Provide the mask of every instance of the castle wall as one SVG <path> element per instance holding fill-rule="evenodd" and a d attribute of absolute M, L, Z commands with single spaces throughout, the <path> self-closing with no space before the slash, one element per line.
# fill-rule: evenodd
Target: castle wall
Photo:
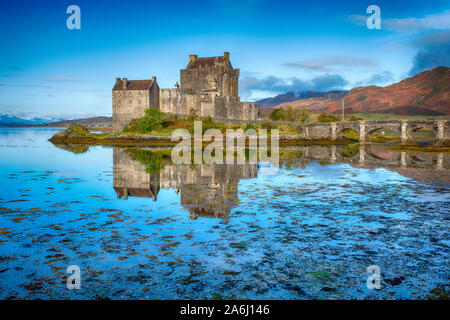
<path fill-rule="evenodd" d="M 117 91 L 113 91 L 112 95 L 113 103 L 113 131 L 116 132 L 120 131 L 133 119 L 141 117 L 145 114 L 145 110 L 150 107 L 150 92 L 147 90 L 121 90 Z"/>
<path fill-rule="evenodd" d="M 178 88 L 171 89 L 160 89 L 160 110 L 165 113 L 186 116 L 193 114 L 198 116 L 202 116 L 202 110 L 200 98 L 200 94 L 193 94 L 186 93 L 182 90 Z"/>
<path fill-rule="evenodd" d="M 256 120 L 258 116 L 258 108 L 257 103 L 245 102 L 240 101 L 239 97 L 215 97 L 215 105 L 214 118 L 222 118 L 240 120 Z"/>
<path fill-rule="evenodd" d="M 158 86 L 155 82 L 149 90 L 112 90 L 113 118 L 113 132 L 117 132 L 122 131 L 125 126 L 129 124 L 131 120 L 145 116 L 145 109 L 152 108 L 159 109 L 159 97 L 160 91 Z"/>
<path fill-rule="evenodd" d="M 240 101 L 239 97 L 222 97 L 218 96 L 213 93 L 204 93 L 200 94 L 186 93 L 181 89 L 176 88 L 172 89 L 160 89 L 160 103 L 161 111 L 165 113 L 188 116 L 194 113 L 196 116 L 203 117 L 210 117 L 218 119 L 252 120 L 256 120 L 258 116 L 258 108 L 257 103 L 245 102 Z"/>

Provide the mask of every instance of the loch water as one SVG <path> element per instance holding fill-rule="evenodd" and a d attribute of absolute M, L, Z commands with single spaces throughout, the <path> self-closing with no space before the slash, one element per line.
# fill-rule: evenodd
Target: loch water
<path fill-rule="evenodd" d="M 0 128 L 0 299 L 335 299 L 432 299 L 449 293 L 450 153 L 392 152 L 384 144 L 293 147 L 280 149 L 280 167 L 267 163 L 223 165 L 177 165 L 169 163 L 159 153 L 146 149 L 127 149 L 115 147 L 56 146 L 47 141 L 59 128 Z M 81 289 L 67 289 L 67 268 L 72 265 L 80 266 Z M 380 269 L 380 289 L 369 289 L 367 279 L 374 273 L 366 271 L 371 265 Z"/>

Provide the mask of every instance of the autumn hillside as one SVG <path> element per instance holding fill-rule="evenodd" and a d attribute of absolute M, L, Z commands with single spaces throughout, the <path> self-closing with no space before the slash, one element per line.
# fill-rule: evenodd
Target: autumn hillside
<path fill-rule="evenodd" d="M 440 66 L 431 70 L 420 73 L 415 76 L 385 87 L 372 86 L 358 87 L 351 89 L 345 97 L 345 109 L 346 113 L 390 113 L 406 115 L 450 115 L 450 68 Z M 333 113 L 340 113 L 342 105 L 342 99 L 319 98 L 301 99 L 277 105 L 274 108 L 290 106 L 294 108 L 304 108 L 311 111 Z"/>

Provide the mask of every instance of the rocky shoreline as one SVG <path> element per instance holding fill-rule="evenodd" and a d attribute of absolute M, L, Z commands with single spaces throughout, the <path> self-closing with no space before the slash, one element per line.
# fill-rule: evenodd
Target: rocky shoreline
<path fill-rule="evenodd" d="M 144 134 L 140 135 L 113 134 L 107 133 L 91 133 L 87 128 L 77 125 L 58 132 L 48 140 L 54 144 L 86 145 L 123 146 L 145 146 L 172 147 L 178 144 L 181 140 L 172 141 L 172 136 L 162 135 L 148 135 Z M 359 143 L 357 140 L 343 138 L 335 140 L 325 139 L 307 139 L 303 136 L 298 134 L 279 135 L 278 142 L 280 147 L 291 146 L 326 145 L 343 145 L 355 143 Z M 393 150 L 402 151 L 441 152 L 450 152 L 450 144 L 430 145 L 410 144 L 404 145 L 395 143 L 388 147 Z M 271 138 L 269 135 L 267 144 L 270 145 Z M 192 142 L 195 140 L 191 137 L 188 137 Z M 204 144 L 209 144 L 209 141 L 204 141 Z"/>

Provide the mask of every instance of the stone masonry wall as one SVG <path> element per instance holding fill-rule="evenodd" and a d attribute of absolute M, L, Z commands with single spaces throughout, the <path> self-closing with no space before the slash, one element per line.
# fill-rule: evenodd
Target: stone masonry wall
<path fill-rule="evenodd" d="M 239 69 L 235 69 L 227 68 L 226 65 L 219 64 L 214 66 L 195 69 L 184 69 L 180 70 L 180 77 L 181 89 L 185 90 L 185 92 L 200 92 L 205 89 L 216 89 L 220 96 L 238 96 L 238 85 Z"/>
<path fill-rule="evenodd" d="M 127 90 L 119 91 L 113 91 L 113 131 L 115 132 L 120 131 L 133 119 L 141 117 L 145 114 L 145 110 L 150 107 L 150 92 L 147 90 L 133 90 L 125 91 Z"/>
<path fill-rule="evenodd" d="M 144 116 L 146 109 L 151 108 L 159 109 L 159 87 L 155 82 L 149 90 L 116 90 L 112 91 L 113 119 L 113 132 L 119 132 L 134 119 Z"/>
<path fill-rule="evenodd" d="M 221 119 L 250 120 L 256 120 L 258 115 L 258 108 L 257 103 L 243 102 L 240 101 L 239 97 L 221 97 L 208 93 L 197 94 L 193 93 L 187 93 L 183 90 L 178 88 L 172 89 L 160 89 L 160 108 L 162 112 L 172 114 L 188 116 L 194 114 L 200 117 L 206 117 L 210 116 L 214 118 Z"/>

